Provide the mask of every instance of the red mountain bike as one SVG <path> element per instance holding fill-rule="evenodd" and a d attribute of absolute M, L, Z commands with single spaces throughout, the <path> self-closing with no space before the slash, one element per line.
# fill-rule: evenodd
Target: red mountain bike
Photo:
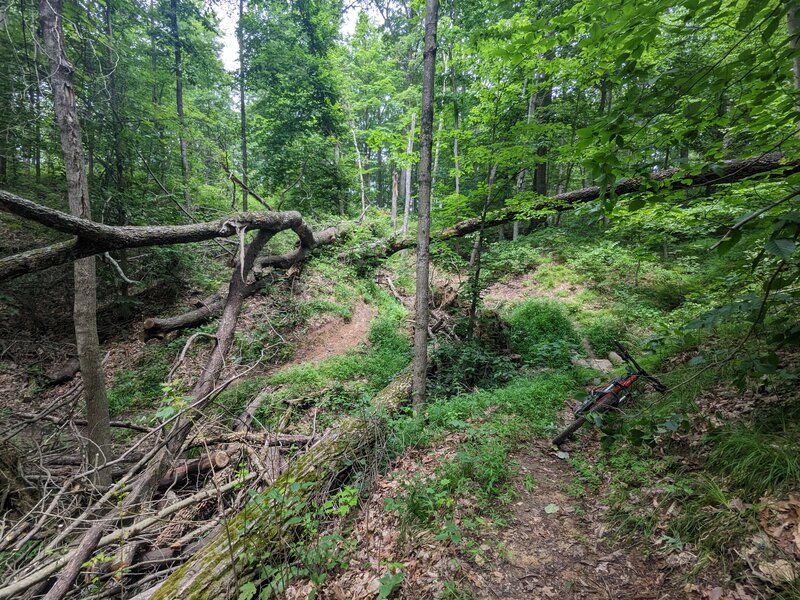
<path fill-rule="evenodd" d="M 587 396 L 583 403 L 574 410 L 576 420 L 553 440 L 554 445 L 559 446 L 567 440 L 586 423 L 588 414 L 605 412 L 620 405 L 631 395 L 633 385 L 641 378 L 647 380 L 659 393 L 664 393 L 668 390 L 659 380 L 645 371 L 619 342 L 613 342 L 627 367 L 627 376 L 615 378 L 607 384 L 593 389 Z"/>

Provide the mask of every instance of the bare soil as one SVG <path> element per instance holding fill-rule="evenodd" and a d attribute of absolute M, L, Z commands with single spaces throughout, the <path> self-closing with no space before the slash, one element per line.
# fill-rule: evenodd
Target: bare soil
<path fill-rule="evenodd" d="M 367 340 L 371 322 L 377 315 L 377 308 L 358 300 L 352 308 L 352 317 L 349 321 L 339 317 L 331 317 L 312 329 L 302 341 L 292 360 L 281 368 L 307 362 L 315 363 L 348 352 Z"/>

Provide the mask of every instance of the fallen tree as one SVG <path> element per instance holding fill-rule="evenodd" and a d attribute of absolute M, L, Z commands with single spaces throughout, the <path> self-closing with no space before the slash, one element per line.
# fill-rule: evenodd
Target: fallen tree
<path fill-rule="evenodd" d="M 728 161 L 705 168 L 694 174 L 684 169 L 671 169 L 659 171 L 649 176 L 629 178 L 616 185 L 613 192 L 617 197 L 647 191 L 681 190 L 701 186 L 734 183 L 750 177 L 767 173 L 784 176 L 800 171 L 800 160 L 788 161 L 778 152 L 759 157 Z M 489 215 L 483 223 L 484 228 L 508 224 L 544 210 L 560 211 L 601 198 L 603 191 L 598 185 L 553 196 L 524 209 L 508 208 Z M 221 310 L 224 293 L 219 292 L 202 301 L 201 308 L 168 318 L 149 318 L 144 321 L 144 339 L 162 337 L 168 332 L 199 325 L 212 318 Z M 328 228 L 315 236 L 313 245 L 299 245 L 293 252 L 278 256 L 261 257 L 255 262 L 258 268 L 289 268 L 302 262 L 318 247 L 336 243 L 341 239 L 344 226 Z M 372 261 L 387 258 L 395 253 L 416 247 L 416 239 L 412 237 L 393 236 L 340 254 L 342 260 Z M 481 229 L 481 218 L 466 219 L 431 236 L 431 243 L 442 242 L 474 233 Z M 256 293 L 265 284 L 257 280 L 247 294 Z"/>
<path fill-rule="evenodd" d="M 300 243 L 296 250 L 285 255 L 259 258 L 255 265 L 261 269 L 269 266 L 287 268 L 304 260 L 317 246 L 331 244 L 337 240 L 344 227 L 332 227 L 315 235 L 298 212 L 245 213 L 229 219 L 175 226 L 110 226 L 77 217 L 35 203 L 0 189 L 0 209 L 44 225 L 52 229 L 77 236 L 72 240 L 24 252 L 0 259 L 0 282 L 77 259 L 119 249 L 190 243 L 243 234 L 246 230 L 259 230 L 274 233 L 291 229 L 297 233 Z M 619 196 L 640 192 L 685 189 L 700 186 L 732 183 L 766 173 L 782 177 L 800 171 L 800 160 L 788 160 L 780 153 L 770 153 L 758 157 L 727 161 L 709 166 L 695 173 L 686 169 L 667 169 L 645 176 L 629 178 L 619 183 L 608 193 Z M 566 210 L 578 204 L 598 199 L 604 194 L 601 188 L 594 186 L 550 197 L 524 209 L 508 208 L 489 216 L 484 222 L 484 227 L 492 227 L 524 218 L 544 209 Z M 348 254 L 346 258 L 380 258 L 415 246 L 416 240 L 393 237 Z M 443 241 L 475 232 L 481 227 L 481 219 L 467 219 L 432 236 L 432 242 Z"/>
<path fill-rule="evenodd" d="M 263 497 L 270 499 L 265 502 L 252 502 L 241 512 L 228 521 L 197 554 L 159 585 L 141 596 L 157 600 L 190 598 L 194 600 L 237 597 L 239 584 L 259 578 L 256 571 L 270 557 L 274 560 L 282 556 L 287 543 L 295 533 L 296 526 L 286 521 L 287 506 L 304 505 L 325 490 L 332 479 L 351 465 L 352 461 L 364 456 L 383 429 L 383 415 L 393 412 L 410 397 L 411 372 L 403 373 L 373 399 L 371 406 L 374 410 L 366 414 L 347 418 L 330 431 L 287 469 Z M 255 555 L 262 560 L 251 560 Z"/>

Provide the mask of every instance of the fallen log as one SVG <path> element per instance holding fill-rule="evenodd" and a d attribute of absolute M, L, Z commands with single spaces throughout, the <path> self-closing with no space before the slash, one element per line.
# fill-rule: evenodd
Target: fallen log
<path fill-rule="evenodd" d="M 169 332 L 200 325 L 218 314 L 224 306 L 226 295 L 224 290 L 215 293 L 199 302 L 199 306 L 194 310 L 173 317 L 161 318 L 152 317 L 143 321 L 142 338 L 144 342 L 154 338 L 161 339 Z M 313 234 L 313 243 L 300 243 L 292 252 L 282 255 L 260 257 L 256 259 L 255 267 L 260 270 L 271 268 L 277 268 L 286 269 L 305 260 L 311 253 L 316 246 L 331 244 L 340 239 L 345 231 L 345 226 L 327 228 L 318 234 Z M 256 278 L 245 290 L 245 298 L 254 295 L 276 279 L 274 271 Z"/>
<path fill-rule="evenodd" d="M 689 170 L 675 168 L 659 171 L 645 177 L 634 177 L 622 181 L 615 186 L 613 193 L 618 196 L 647 191 L 678 190 L 707 185 L 734 183 L 753 176 L 769 173 L 782 177 L 800 171 L 800 160 L 788 161 L 779 153 L 771 153 L 760 157 L 728 161 L 708 167 L 693 175 Z M 499 226 L 523 219 L 542 210 L 566 210 L 579 204 L 599 199 L 604 191 L 597 185 L 552 196 L 525 208 L 507 208 L 489 215 L 483 224 L 484 228 Z M 287 269 L 303 261 L 318 247 L 333 244 L 341 239 L 342 227 L 333 227 L 314 236 L 315 244 L 302 246 L 285 255 L 257 258 L 256 265 L 260 268 L 271 267 Z M 392 236 L 339 254 L 341 260 L 377 261 L 416 246 L 416 239 L 412 236 L 404 238 Z M 145 330 L 152 326 L 154 334 L 148 337 L 158 337 L 164 333 L 186 327 L 199 325 L 219 312 L 222 306 L 207 304 L 205 308 L 167 319 L 148 319 L 145 323 Z M 477 232 L 481 227 L 481 219 L 475 218 L 465 220 L 431 235 L 431 243 L 443 242 Z"/>
<path fill-rule="evenodd" d="M 373 399 L 371 406 L 376 410 L 371 414 L 348 417 L 337 427 L 331 430 L 286 470 L 270 489 L 283 501 L 252 502 L 223 526 L 201 550 L 153 590 L 144 595 L 154 600 L 183 599 L 197 600 L 236 597 L 241 583 L 257 579 L 256 569 L 263 566 L 263 562 L 248 560 L 256 553 L 261 557 L 280 557 L 289 538 L 296 533 L 295 526 L 282 522 L 281 515 L 285 513 L 287 504 L 308 502 L 321 493 L 335 476 L 348 468 L 352 461 L 366 453 L 383 427 L 383 414 L 392 412 L 411 396 L 411 375 L 409 371 L 399 376 Z"/>
<path fill-rule="evenodd" d="M 230 457 L 226 451 L 215 451 L 209 453 L 198 459 L 191 459 L 182 461 L 171 469 L 159 482 L 157 488 L 160 491 L 170 488 L 178 487 L 195 482 L 210 472 L 221 470 L 227 467 L 231 462 Z"/>
<path fill-rule="evenodd" d="M 25 274 L 43 270 L 49 267 L 114 250 L 191 243 L 238 235 L 243 236 L 246 231 L 257 230 L 272 235 L 290 229 L 298 235 L 301 247 L 314 245 L 314 234 L 298 212 L 245 213 L 229 219 L 185 225 L 169 226 L 111 226 L 84 219 L 46 207 L 0 189 L 0 209 L 24 218 L 35 221 L 52 229 L 77 236 L 71 240 L 24 252 L 0 259 L 0 281 L 6 281 Z"/>

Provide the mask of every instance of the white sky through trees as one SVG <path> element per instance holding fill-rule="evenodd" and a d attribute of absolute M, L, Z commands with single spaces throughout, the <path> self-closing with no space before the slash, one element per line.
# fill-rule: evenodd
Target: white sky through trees
<path fill-rule="evenodd" d="M 220 47 L 219 55 L 226 70 L 231 71 L 237 70 L 239 65 L 238 58 L 238 42 L 236 34 L 236 29 L 238 14 L 238 3 L 232 2 L 228 3 L 214 3 L 213 8 L 220 21 Z M 345 12 L 340 30 L 343 36 L 351 35 L 354 31 L 361 7 L 350 7 Z M 374 16 L 378 16 L 374 11 L 368 10 Z"/>

